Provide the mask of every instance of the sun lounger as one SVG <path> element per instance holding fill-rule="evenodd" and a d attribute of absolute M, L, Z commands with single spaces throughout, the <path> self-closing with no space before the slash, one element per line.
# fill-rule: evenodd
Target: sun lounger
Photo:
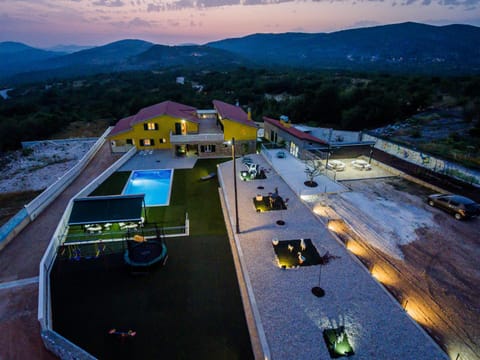
<path fill-rule="evenodd" d="M 216 173 L 214 172 L 210 173 L 208 175 L 201 177 L 202 182 L 203 181 L 208 180 L 216 176 Z"/>

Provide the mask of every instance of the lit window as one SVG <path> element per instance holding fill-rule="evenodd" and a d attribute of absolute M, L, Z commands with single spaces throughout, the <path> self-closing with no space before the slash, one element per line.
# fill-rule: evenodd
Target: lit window
<path fill-rule="evenodd" d="M 143 146 L 153 146 L 154 144 L 154 140 L 152 139 L 144 139 L 140 140 L 140 145 Z"/>
<path fill-rule="evenodd" d="M 144 123 L 144 130 L 158 130 L 158 125 L 157 123 L 149 122 L 148 123 Z"/>
<path fill-rule="evenodd" d="M 200 147 L 200 151 L 206 153 L 216 152 L 215 151 L 215 145 L 201 145 Z"/>

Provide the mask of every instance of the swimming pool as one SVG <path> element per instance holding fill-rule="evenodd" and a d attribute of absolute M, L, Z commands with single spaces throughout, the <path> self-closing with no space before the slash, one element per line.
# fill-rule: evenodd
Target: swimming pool
<path fill-rule="evenodd" d="M 173 179 L 173 169 L 160 169 L 156 170 L 136 170 L 132 172 L 126 185 L 123 191 L 123 195 L 138 194 L 145 194 L 145 202 L 146 206 L 164 206 L 169 205 L 170 199 L 172 179 Z"/>

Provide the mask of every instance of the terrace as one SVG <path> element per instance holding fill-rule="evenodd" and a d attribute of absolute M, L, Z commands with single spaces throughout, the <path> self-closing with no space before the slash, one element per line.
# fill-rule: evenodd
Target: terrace
<path fill-rule="evenodd" d="M 61 247 L 51 274 L 53 329 L 98 358 L 145 358 L 206 357 L 215 359 L 232 358 L 248 359 L 253 357 L 231 252 L 217 194 L 218 183 L 216 179 L 200 181 L 200 177 L 215 170 L 220 160 L 199 160 L 193 169 L 175 169 L 169 206 L 146 207 L 145 224 L 132 232 L 140 234 L 147 232 L 155 224 L 168 228 L 176 224 L 184 224 L 185 215 L 188 211 L 192 231 L 190 235 L 165 239 L 169 256 L 165 266 L 152 268 L 148 273 L 129 273 L 123 261 L 125 231 L 115 222 L 106 230 L 102 227 L 101 233 L 71 226 L 65 247 Z M 130 173 L 121 171 L 113 174 L 92 195 L 111 196 L 121 192 Z M 133 329 L 136 335 L 122 341 L 114 334 Z M 112 329 L 116 330 L 113 335 L 109 333 Z M 203 201 L 208 196 L 209 202 Z"/>
<path fill-rule="evenodd" d="M 328 358 L 337 344 L 349 344 L 343 355 L 354 354 L 357 359 L 368 359 L 379 354 L 386 358 L 399 358 L 442 359 L 446 356 L 431 339 L 407 316 L 403 310 L 373 279 L 334 237 L 297 196 L 315 190 L 302 188 L 305 179 L 303 171 L 294 173 L 287 153 L 285 158 L 275 158 L 269 162 L 261 156 L 253 155 L 252 160 L 268 172 L 267 178 L 238 182 L 240 233 L 231 237 L 233 257 L 238 259 L 235 285 L 223 275 L 234 273 L 232 263 L 223 263 L 230 257 L 219 205 L 212 203 L 212 194 L 217 192 L 217 180 L 199 181 L 202 176 L 212 172 L 214 165 L 196 168 L 182 178 L 175 178 L 172 200 L 176 193 L 193 195 L 183 205 L 191 217 L 192 233 L 188 238 L 178 238 L 168 241 L 169 250 L 173 256 L 166 266 L 152 276 L 130 281 L 121 275 L 121 260 L 113 254 L 97 259 L 61 260 L 56 264 L 52 277 L 61 291 L 55 302 L 54 326 L 89 351 L 106 356 L 131 357 L 141 355 L 153 357 L 170 356 L 225 358 L 251 358 L 253 353 L 244 351 L 248 336 L 244 326 L 239 333 L 237 325 L 251 319 L 250 330 L 259 335 L 251 338 L 255 354 L 277 359 L 304 358 Z M 231 161 L 219 164 L 218 171 L 222 194 L 222 206 L 228 227 L 236 223 L 232 211 L 234 207 L 233 165 Z M 276 193 L 289 200 L 287 208 L 258 213 L 252 204 L 262 186 L 265 193 Z M 133 328 L 146 337 L 129 341 L 120 351 L 115 340 L 105 334 L 113 327 L 127 330 Z M 243 314 L 241 302 L 227 303 L 233 293 L 225 294 L 221 289 L 225 287 L 238 294 L 237 277 L 248 296 Z M 284 252 L 277 251 L 274 241 L 301 251 L 301 239 L 306 239 L 306 246 L 312 253 L 305 253 L 295 259 Z M 70 318 L 85 319 L 93 310 L 98 318 L 98 326 L 71 324 Z M 346 189 L 323 176 L 316 194 L 328 189 Z M 219 317 L 207 311 L 207 318 L 197 319 L 204 305 L 208 310 L 217 307 L 230 310 Z M 231 332 L 230 309 L 237 309 L 241 313 Z M 320 299 L 311 292 L 321 285 L 325 295 Z M 283 259 L 295 271 L 287 271 L 282 267 L 279 254 Z M 328 264 L 322 262 L 328 254 L 336 260 Z M 160 343 L 169 347 L 152 348 L 151 342 Z M 279 176 L 281 166 L 287 170 L 286 178 Z M 71 269 L 79 278 L 68 275 L 64 268 Z M 99 303 L 91 294 L 101 294 Z M 167 320 L 165 309 L 174 316 Z M 278 219 L 283 219 L 283 227 L 278 227 Z M 149 337 L 150 331 L 156 335 L 154 341 Z M 230 333 L 232 338 L 224 338 L 224 333 Z M 108 292 L 104 287 L 111 281 Z M 192 323 L 200 327 L 190 329 Z M 77 294 L 75 300 L 68 294 Z"/>
<path fill-rule="evenodd" d="M 239 252 L 250 300 L 257 306 L 253 312 L 259 334 L 259 340 L 263 344 L 266 358 L 281 359 L 304 358 L 327 359 L 331 357 L 355 355 L 355 359 L 388 358 L 445 359 L 446 355 L 418 325 L 408 317 L 399 304 L 372 278 L 370 274 L 329 231 L 326 226 L 305 205 L 300 196 L 319 196 L 326 190 L 330 192 L 340 192 L 349 190 L 323 175 L 316 180 L 320 185 L 316 188 L 308 188 L 303 184 L 305 180 L 304 165 L 288 154 L 283 158 L 276 158 L 273 154 L 251 155 L 253 162 L 268 170 L 267 180 L 240 181 L 237 185 L 239 233 L 234 234 L 234 243 Z M 224 211 L 233 229 L 235 227 L 235 191 L 232 176 L 232 161 L 219 165 L 219 177 L 225 200 Z M 260 185 L 265 193 L 274 193 L 276 188 L 283 198 L 290 198 L 287 209 L 257 212 L 252 205 L 252 198 L 256 198 Z M 237 169 L 241 167 L 241 159 L 237 159 Z M 284 220 L 284 225 L 279 227 L 277 221 Z M 302 251 L 301 238 L 306 242 Z"/>
<path fill-rule="evenodd" d="M 217 122 L 216 118 L 205 118 L 200 121 L 198 133 L 190 133 L 183 135 L 175 134 L 172 132 L 170 132 L 170 142 L 173 144 L 184 144 L 201 142 L 214 143 L 220 143 L 224 141 L 224 135 L 222 130 L 217 126 Z"/>

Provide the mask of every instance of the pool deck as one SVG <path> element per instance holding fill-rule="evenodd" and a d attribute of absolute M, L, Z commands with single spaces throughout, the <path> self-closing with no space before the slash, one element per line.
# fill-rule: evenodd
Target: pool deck
<path fill-rule="evenodd" d="M 121 167 L 117 170 L 120 171 L 147 170 L 156 169 L 167 169 L 171 168 L 176 169 L 190 169 L 194 167 L 197 160 L 197 158 L 188 156 L 182 157 L 174 157 L 171 150 L 152 150 L 148 151 L 139 151 Z"/>
<path fill-rule="evenodd" d="M 324 192 L 348 191 L 343 185 L 335 183 L 324 175 L 315 179 L 319 186 L 312 189 L 302 185 L 305 180 L 304 165 L 292 157 L 281 159 L 273 157 L 270 164 L 262 155 L 251 155 L 252 160 L 267 170 L 267 180 L 237 181 L 240 234 L 234 234 L 231 241 L 235 244 L 245 280 L 244 286 L 247 290 L 254 308 L 247 317 L 254 318 L 260 326 L 259 342 L 267 346 L 271 359 L 330 359 L 321 331 L 328 328 L 344 326 L 355 352 L 354 359 L 447 359 L 446 355 L 418 324 L 413 321 L 393 298 L 369 273 L 364 267 L 329 231 L 326 226 L 300 198 L 306 195 L 320 195 Z M 322 267 L 318 266 L 301 267 L 296 269 L 280 269 L 277 265 L 271 239 L 292 240 L 301 238 L 311 239 L 318 252 L 323 255 L 327 252 L 338 257 Z M 219 177 L 231 227 L 235 232 L 233 165 L 231 161 L 219 165 Z M 257 213 L 253 204 L 253 198 L 258 194 L 266 195 L 276 188 L 283 199 L 289 198 L 288 209 Z M 311 288 L 318 285 L 321 270 L 321 286 L 327 293 L 322 299 L 311 294 Z M 241 159 L 237 159 L 237 173 L 242 167 Z M 286 223 L 283 227 L 276 224 L 277 219 Z"/>

